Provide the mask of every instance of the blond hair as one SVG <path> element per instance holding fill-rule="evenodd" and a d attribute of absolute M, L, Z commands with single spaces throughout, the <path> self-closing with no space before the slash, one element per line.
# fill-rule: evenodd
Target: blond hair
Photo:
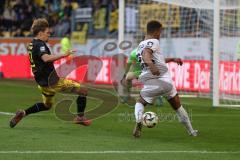
<path fill-rule="evenodd" d="M 34 36 L 35 36 L 41 31 L 45 31 L 47 27 L 48 29 L 49 27 L 49 25 L 48 21 L 44 18 L 37 18 L 39 19 L 35 19 L 33 22 L 32 27 L 31 25 L 31 30 Z"/>

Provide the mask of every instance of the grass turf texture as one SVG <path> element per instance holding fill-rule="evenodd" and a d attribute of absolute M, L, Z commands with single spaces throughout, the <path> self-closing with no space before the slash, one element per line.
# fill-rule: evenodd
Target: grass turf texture
<path fill-rule="evenodd" d="M 9 128 L 8 123 L 11 116 L 0 114 L 0 158 L 5 160 L 10 159 L 59 159 L 104 159 L 115 160 L 128 159 L 170 159 L 183 160 L 187 159 L 212 160 L 239 159 L 240 155 L 240 130 L 239 126 L 240 118 L 240 109 L 218 108 L 212 108 L 210 99 L 192 98 L 181 98 L 184 106 L 188 111 L 193 121 L 193 126 L 200 131 L 199 137 L 189 137 L 181 124 L 177 120 L 174 113 L 168 104 L 165 101 L 163 107 L 158 107 L 152 106 L 146 108 L 146 111 L 153 111 L 160 115 L 161 122 L 154 129 L 143 128 L 143 133 L 141 139 L 134 139 L 132 136 L 132 131 L 134 124 L 133 109 L 125 105 L 121 104 L 111 113 L 103 117 L 93 121 L 92 125 L 88 127 L 77 125 L 57 119 L 54 114 L 53 110 L 31 115 L 25 118 L 13 129 Z M 25 108 L 41 100 L 41 96 L 37 88 L 35 83 L 19 80 L 0 80 L 0 112 L 14 112 L 19 108 Z M 99 104 L 98 100 L 90 98 L 87 106 L 89 110 Z M 36 153 L 39 151 L 57 151 L 52 153 L 45 152 L 41 153 Z M 2 152 L 4 151 L 19 151 L 24 153 Z M 147 153 L 135 152 L 135 151 L 151 151 Z M 58 95 L 56 99 L 61 99 L 63 95 Z M 74 113 L 75 107 L 74 105 L 70 108 Z M 64 151 L 66 153 L 58 153 Z M 72 153 L 70 151 L 77 151 Z M 93 151 L 100 151 L 95 153 Z M 111 153 L 108 151 L 115 151 Z M 154 153 L 150 152 L 157 151 Z"/>

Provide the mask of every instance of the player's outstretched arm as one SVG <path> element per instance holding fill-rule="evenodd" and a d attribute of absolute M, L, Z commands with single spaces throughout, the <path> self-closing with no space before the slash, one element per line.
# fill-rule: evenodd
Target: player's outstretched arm
<path fill-rule="evenodd" d="M 177 63 L 178 65 L 182 65 L 183 63 L 181 59 L 182 58 L 165 58 L 165 61 L 166 63 L 173 62 Z"/>
<path fill-rule="evenodd" d="M 142 57 L 144 62 L 149 68 L 153 75 L 158 75 L 156 76 L 160 75 L 159 69 L 155 66 L 152 60 L 153 58 L 153 51 L 150 49 L 146 48 L 143 50 Z"/>
<path fill-rule="evenodd" d="M 68 56 L 76 52 L 75 50 L 69 50 L 67 51 L 63 54 L 53 55 L 43 54 L 41 57 L 41 59 L 45 62 L 53 62 L 60 59 Z"/>
<path fill-rule="evenodd" d="M 130 54 L 127 61 L 127 66 L 125 68 L 125 72 L 123 77 L 121 81 L 125 80 L 126 76 L 129 71 L 131 66 L 132 66 L 134 59 L 136 59 L 136 52 L 135 54 L 136 50 L 133 50 Z"/>
<path fill-rule="evenodd" d="M 127 63 L 127 66 L 126 66 L 124 75 L 122 79 L 122 80 L 125 79 L 126 76 L 129 71 L 132 64 L 133 63 Z"/>

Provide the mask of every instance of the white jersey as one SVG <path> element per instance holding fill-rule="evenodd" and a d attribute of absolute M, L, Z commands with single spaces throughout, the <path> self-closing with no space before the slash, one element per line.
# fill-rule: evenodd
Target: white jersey
<path fill-rule="evenodd" d="M 138 60 L 141 64 L 142 70 L 142 74 L 141 72 L 140 78 L 142 77 L 149 78 L 166 77 L 170 77 L 167 66 L 165 61 L 165 57 L 160 53 L 160 47 L 159 40 L 155 39 L 149 39 L 142 41 L 139 45 L 137 50 L 137 54 Z M 152 74 L 148 66 L 146 66 L 146 65 L 142 58 L 142 53 L 145 48 L 148 48 L 152 50 L 153 52 L 153 58 L 152 60 L 155 66 L 159 69 L 160 75 L 158 76 L 152 75 Z"/>
<path fill-rule="evenodd" d="M 139 76 L 139 80 L 143 83 L 143 87 L 141 90 L 140 94 L 143 99 L 147 102 L 151 104 L 157 96 L 164 96 L 168 99 L 170 99 L 175 96 L 176 96 L 177 92 L 176 88 L 173 84 L 171 77 L 166 64 L 164 56 L 160 53 L 160 45 L 158 40 L 156 39 L 149 39 L 141 42 L 138 47 L 137 52 L 138 61 L 141 63 L 142 71 L 141 75 Z M 160 74 L 159 76 L 153 75 L 149 68 L 144 62 L 142 58 L 142 53 L 145 48 L 150 48 L 153 52 L 153 56 L 152 61 L 154 64 L 159 70 Z"/>

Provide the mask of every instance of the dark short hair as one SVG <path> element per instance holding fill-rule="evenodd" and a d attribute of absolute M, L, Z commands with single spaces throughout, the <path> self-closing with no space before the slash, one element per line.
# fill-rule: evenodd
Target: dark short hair
<path fill-rule="evenodd" d="M 34 36 L 35 36 L 41 31 L 45 31 L 47 27 L 48 29 L 49 27 L 49 25 L 48 21 L 44 18 L 39 18 L 34 20 L 32 25 L 31 30 Z"/>
<path fill-rule="evenodd" d="M 154 32 L 160 30 L 158 29 L 162 29 L 162 25 L 159 21 L 153 20 L 151 22 L 150 20 L 147 24 L 147 33 L 149 34 L 150 32 L 150 34 Z"/>

